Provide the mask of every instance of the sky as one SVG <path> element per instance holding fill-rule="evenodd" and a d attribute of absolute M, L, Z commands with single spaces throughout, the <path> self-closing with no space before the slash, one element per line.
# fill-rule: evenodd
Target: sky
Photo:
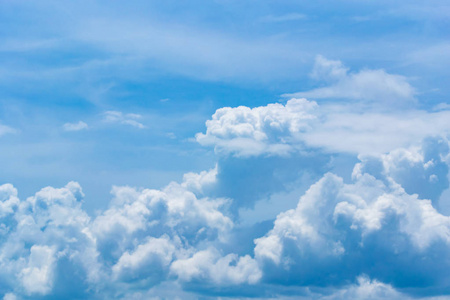
<path fill-rule="evenodd" d="M 443 0 L 415 1 L 353 0 L 321 1 L 260 0 L 166 1 L 4 1 L 0 1 L 0 295 L 4 300 L 27 299 L 441 299 L 450 298 L 450 100 L 450 4 Z"/>

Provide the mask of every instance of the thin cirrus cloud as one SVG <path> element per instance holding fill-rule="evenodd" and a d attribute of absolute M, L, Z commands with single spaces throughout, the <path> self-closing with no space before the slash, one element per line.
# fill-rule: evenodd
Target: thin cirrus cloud
<path fill-rule="evenodd" d="M 277 23 L 286 22 L 303 20 L 307 18 L 307 15 L 299 13 L 289 13 L 289 14 L 273 16 L 275 15 L 269 15 L 261 19 L 262 22 L 273 23 Z"/>
<path fill-rule="evenodd" d="M 86 130 L 89 128 L 88 124 L 82 121 L 80 121 L 76 123 L 66 123 L 63 125 L 63 129 L 66 131 L 77 131 Z"/>
<path fill-rule="evenodd" d="M 17 130 L 11 127 L 4 125 L 0 124 L 0 136 L 6 135 L 7 134 L 16 133 L 17 131 Z"/>
<path fill-rule="evenodd" d="M 142 118 L 142 116 L 138 114 L 131 113 L 127 113 L 125 114 L 119 111 L 108 111 L 103 114 L 103 121 L 107 123 L 118 124 L 127 125 L 141 129 L 147 128 L 146 127 L 146 126 L 138 121 L 138 120 Z"/>

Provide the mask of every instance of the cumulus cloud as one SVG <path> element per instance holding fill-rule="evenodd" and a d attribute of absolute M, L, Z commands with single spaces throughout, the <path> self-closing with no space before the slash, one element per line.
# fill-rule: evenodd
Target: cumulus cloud
<path fill-rule="evenodd" d="M 84 195 L 79 184 L 72 181 L 62 188 L 46 187 L 23 201 L 19 200 L 17 190 L 10 184 L 0 185 L 0 290 L 1 294 L 29 297 L 95 297 L 99 294 L 112 298 L 144 298 L 157 295 L 162 288 L 172 286 L 183 296 L 183 289 L 216 295 L 289 298 L 289 292 L 284 286 L 293 286 L 308 299 L 343 299 L 347 298 L 378 299 L 384 298 L 403 299 L 426 291 L 437 294 L 444 293 L 449 281 L 450 217 L 440 214 L 434 202 L 425 198 L 435 189 L 444 190 L 448 184 L 449 145 L 447 139 L 429 138 L 416 146 L 395 150 L 381 155 L 361 156 L 348 183 L 335 174 L 328 173 L 310 187 L 298 202 L 297 207 L 278 214 L 272 225 L 245 229 L 234 223 L 228 209 L 232 199 L 213 197 L 222 180 L 220 164 L 208 171 L 185 174 L 182 183 L 172 182 L 160 190 L 114 187 L 110 207 L 91 218 L 82 209 Z M 247 249 L 240 237 L 255 237 L 254 245 Z M 417 174 L 419 186 L 408 185 L 411 173 Z"/>
<path fill-rule="evenodd" d="M 340 98 L 367 101 L 370 102 L 379 102 L 393 106 L 404 103 L 410 103 L 414 101 L 415 89 L 410 85 L 405 77 L 400 75 L 390 74 L 381 69 L 375 70 L 365 69 L 355 73 L 349 73 L 347 68 L 339 61 L 329 60 L 320 55 L 316 57 L 315 65 L 311 75 L 316 80 L 327 82 L 331 85 L 318 88 L 308 91 L 289 94 L 285 94 L 286 97 L 304 97 L 316 99 L 327 98 Z"/>
<path fill-rule="evenodd" d="M 150 298 L 164 287 L 173 286 L 182 296 L 185 290 L 207 295 L 289 298 L 290 285 L 308 299 L 383 298 L 399 299 L 426 293 L 445 294 L 449 285 L 450 218 L 439 211 L 439 202 L 449 186 L 450 145 L 446 136 L 448 111 L 431 112 L 409 111 L 410 119 L 390 116 L 395 124 L 395 131 L 384 126 L 369 113 L 361 114 L 342 106 L 337 111 L 305 99 L 291 99 L 284 105 L 279 103 L 255 108 L 240 107 L 220 109 L 207 124 L 207 133 L 197 135 L 197 140 L 206 145 L 213 145 L 221 155 L 216 166 L 210 170 L 185 174 L 181 182 L 172 182 L 160 189 L 152 189 L 117 186 L 112 188 L 112 199 L 108 207 L 91 217 L 82 208 L 84 195 L 80 185 L 72 181 L 62 188 L 46 187 L 26 199 L 19 200 L 17 188 L 10 184 L 0 185 L 0 294 L 9 297 L 95 298 L 100 295 L 110 298 Z M 274 195 L 288 185 L 303 185 L 301 189 L 291 188 L 296 193 L 293 202 L 303 193 L 295 208 L 274 210 L 271 220 L 261 219 L 249 226 L 244 224 L 236 212 L 241 208 L 251 208 L 255 201 Z M 330 156 L 317 148 L 358 153 L 359 160 L 346 177 L 326 172 Z M 350 142 L 369 132 L 374 140 L 384 138 L 388 143 L 387 152 L 366 153 Z M 327 139 L 316 143 L 310 138 L 328 130 Z M 397 138 L 394 131 L 404 132 L 411 136 L 404 140 Z M 402 126 L 420 120 L 425 128 Z M 376 142 L 360 139 L 367 149 Z M 342 66 L 335 62 L 336 75 Z M 316 170 L 318 174 L 304 173 L 310 169 Z"/>
<path fill-rule="evenodd" d="M 358 276 L 362 273 L 383 282 L 391 282 L 395 287 L 416 288 L 420 277 L 421 286 L 444 290 L 450 279 L 447 273 L 448 250 L 450 246 L 450 217 L 440 214 L 432 205 L 430 200 L 418 198 L 416 194 L 408 195 L 400 185 L 392 181 L 385 183 L 366 173 L 359 173 L 351 183 L 344 183 L 343 179 L 333 174 L 327 174 L 307 191 L 300 199 L 297 208 L 279 214 L 272 230 L 264 236 L 255 240 L 255 258 L 263 265 L 264 281 L 304 285 L 339 285 Z"/>
<path fill-rule="evenodd" d="M 66 131 L 76 131 L 85 130 L 89 128 L 88 124 L 82 121 L 80 121 L 76 123 L 66 123 L 63 125 L 63 129 Z"/>
<path fill-rule="evenodd" d="M 249 156 L 263 154 L 273 155 L 271 154 L 285 155 L 291 152 L 295 146 L 295 136 L 310 129 L 312 124 L 316 121 L 317 117 L 314 112 L 317 108 L 317 104 L 303 99 L 292 99 L 284 105 L 279 103 L 258 107 L 252 109 L 244 106 L 233 108 L 229 107 L 218 109 L 212 117 L 212 119 L 206 122 L 207 129 L 205 134 L 199 132 L 196 136 L 196 140 L 203 145 L 214 145 L 216 152 L 233 153 L 239 156 Z"/>
<path fill-rule="evenodd" d="M 108 123 L 115 123 L 119 124 L 128 125 L 141 129 L 145 128 L 145 125 L 144 125 L 138 121 L 138 120 L 142 118 L 142 116 L 138 114 L 130 113 L 125 114 L 119 111 L 108 111 L 104 113 L 104 118 L 103 120 Z"/>
<path fill-rule="evenodd" d="M 112 268 L 113 278 L 117 280 L 128 281 L 145 278 L 148 282 L 150 277 L 154 281 L 160 281 L 164 275 L 163 273 L 168 267 L 172 261 L 176 247 L 167 236 L 163 236 L 160 238 L 148 237 L 147 241 L 137 246 L 133 252 L 125 251 L 120 257 L 116 264 L 114 264 Z"/>
<path fill-rule="evenodd" d="M 101 274 L 96 258 L 98 254 L 95 245 L 95 241 L 90 233 L 89 226 L 90 218 L 81 208 L 81 202 L 83 195 L 79 184 L 72 182 L 59 189 L 48 187 L 43 189 L 28 199 L 19 202 L 17 198 L 17 191 L 10 185 L 2 186 L 3 199 L 8 198 L 9 200 L 3 200 L 2 204 L 13 201 L 14 205 L 10 206 L 10 215 L 5 216 L 1 223 L 5 225 L 0 242 L 0 277 L 5 284 L 16 289 L 22 287 L 26 294 L 32 296 L 49 294 L 58 286 L 67 284 L 59 272 L 59 265 L 63 263 L 66 267 L 66 272 L 73 271 L 73 276 L 69 279 L 74 288 L 86 288 L 86 282 L 96 282 Z M 2 283 L 2 291 L 6 288 Z"/>
<path fill-rule="evenodd" d="M 121 285 L 140 285 L 151 286 L 168 279 L 171 264 L 175 261 L 182 261 L 196 255 L 198 246 L 207 243 L 225 242 L 229 231 L 233 228 L 233 222 L 219 209 L 229 200 L 223 199 L 210 199 L 202 195 L 204 188 L 214 183 L 215 179 L 216 169 L 197 174 L 189 172 L 182 183 L 171 183 L 162 190 L 136 189 L 128 187 L 116 187 L 112 190 L 114 197 L 109 208 L 92 220 L 81 208 L 84 195 L 78 183 L 71 182 L 64 187 L 58 189 L 50 187 L 45 188 L 23 201 L 19 201 L 17 190 L 10 184 L 0 185 L 0 219 L 2 223 L 0 234 L 0 291 L 9 292 L 22 289 L 27 296 L 52 295 L 62 297 L 76 293 L 88 293 L 109 286 L 114 292 L 115 288 L 109 282 Z M 217 251 L 214 257 L 219 269 L 229 262 L 229 269 L 222 279 L 236 284 L 255 279 L 241 279 L 240 272 L 246 272 L 247 276 L 253 278 L 252 268 L 256 267 L 256 262 L 245 256 L 240 258 L 232 254 L 225 255 L 223 260 Z M 234 260 L 238 260 L 238 266 L 231 265 Z M 60 272 L 70 272 L 69 278 Z M 190 281 L 183 276 L 183 282 Z M 178 266 L 177 271 L 183 272 Z"/>
<path fill-rule="evenodd" d="M 34 293 L 46 295 L 52 288 L 55 264 L 54 249 L 47 246 L 32 245 L 30 252 L 28 266 L 21 270 L 19 277 L 27 293 L 32 294 Z"/>
<path fill-rule="evenodd" d="M 209 248 L 205 250 L 195 253 L 191 258 L 176 260 L 171 266 L 171 272 L 177 275 L 183 281 L 190 281 L 194 279 L 198 281 L 206 282 L 221 286 L 233 285 L 245 283 L 254 284 L 258 282 L 262 276 L 262 274 L 256 261 L 248 255 L 239 258 L 236 254 L 229 254 L 225 256 L 221 256 L 217 250 L 213 248 Z"/>
<path fill-rule="evenodd" d="M 384 182 L 394 182 L 400 185 L 408 194 L 417 194 L 422 198 L 432 200 L 435 207 L 438 207 L 438 201 L 443 191 L 449 187 L 448 177 L 447 179 L 448 172 L 449 144 L 447 140 L 435 138 L 427 138 L 419 145 L 413 146 L 407 149 L 403 148 L 396 149 L 388 153 L 374 156 L 360 156 L 361 162 L 356 165 L 353 174 L 354 177 L 358 177 L 365 173 L 369 173 L 378 179 Z"/>
<path fill-rule="evenodd" d="M 406 295 L 395 290 L 391 285 L 380 282 L 376 280 L 372 280 L 366 276 L 359 276 L 357 279 L 357 283 L 341 289 L 337 291 L 331 295 L 319 298 L 325 300 L 339 300 L 352 299 L 377 300 L 388 299 L 392 300 L 399 299 L 397 300 L 406 299 L 412 299 Z"/>
<path fill-rule="evenodd" d="M 206 122 L 206 132 L 197 134 L 196 139 L 201 145 L 214 146 L 216 153 L 241 157 L 265 155 L 275 155 L 284 156 L 297 152 L 306 152 L 312 148 L 323 149 L 328 152 L 343 152 L 355 154 L 378 154 L 385 153 L 397 148 L 413 146 L 428 136 L 446 136 L 450 134 L 450 110 L 443 110 L 434 112 L 412 109 L 405 110 L 401 112 L 379 112 L 371 110 L 363 111 L 345 104 L 325 104 L 319 105 L 313 101 L 293 98 L 287 101 L 285 105 L 279 103 L 253 108 L 241 106 L 233 108 L 224 108 L 218 109 L 211 119 Z"/>
<path fill-rule="evenodd" d="M 17 208 L 19 204 L 19 200 L 17 196 L 18 194 L 17 190 L 13 185 L 9 184 L 5 184 L 0 186 L 0 218 L 1 218 L 14 213 L 14 212 Z"/>

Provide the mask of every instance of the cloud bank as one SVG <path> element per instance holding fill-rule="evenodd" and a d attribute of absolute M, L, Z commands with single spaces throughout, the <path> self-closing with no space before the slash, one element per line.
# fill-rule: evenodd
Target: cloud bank
<path fill-rule="evenodd" d="M 156 297 L 192 299 L 217 297 L 275 299 L 437 299 L 450 294 L 450 214 L 449 208 L 450 112 L 444 105 L 437 111 L 419 110 L 412 105 L 401 112 L 380 110 L 377 105 L 354 105 L 355 101 L 414 101 L 414 91 L 403 77 L 376 70 L 351 73 L 340 62 L 318 57 L 311 76 L 329 83 L 328 90 L 336 97 L 344 97 L 346 101 L 321 103 L 303 98 L 293 98 L 283 103 L 275 103 L 253 108 L 244 106 L 219 108 L 206 123 L 206 131 L 195 136 L 200 145 L 214 148 L 218 158 L 216 166 L 210 170 L 186 173 L 180 182 L 172 182 L 159 189 L 114 186 L 111 191 L 112 197 L 108 207 L 90 216 L 83 208 L 84 194 L 79 183 L 73 181 L 60 188 L 46 187 L 29 197 L 21 200 L 18 190 L 10 183 L 0 185 L 0 293 L 5 299 L 147 299 Z M 103 122 L 143 128 L 140 115 L 108 110 L 103 116 Z M 268 199 L 275 202 L 269 219 L 263 213 L 250 222 L 243 210 L 251 211 Z M 81 122 L 64 124 L 66 131 L 84 130 L 88 126 Z M 350 157 L 343 168 L 335 167 L 336 161 Z M 295 203 L 280 199 L 294 195 Z M 278 203 L 292 206 L 277 211 Z M 311 92 L 320 95 L 324 90 L 320 88 Z"/>
<path fill-rule="evenodd" d="M 221 166 L 199 173 L 187 173 L 181 183 L 172 182 L 161 190 L 113 187 L 110 207 L 94 216 L 89 216 L 82 208 L 84 194 L 79 184 L 73 181 L 61 188 L 47 187 L 25 200 L 19 199 L 17 189 L 11 184 L 0 185 L 0 276 L 1 280 L 0 291 L 6 299 L 13 297 L 116 298 L 138 297 L 133 291 L 139 291 L 144 298 L 169 285 L 181 295 L 190 291 L 207 296 L 249 296 L 262 298 L 289 297 L 289 286 L 294 286 L 299 296 L 311 299 L 342 299 L 353 297 L 360 299 L 403 298 L 446 293 L 450 279 L 447 270 L 450 266 L 450 217 L 439 212 L 437 200 L 448 187 L 449 141 L 444 138 L 428 138 L 416 146 L 395 149 L 385 154 L 362 156 L 354 168 L 350 183 L 329 172 L 313 184 L 300 198 L 296 207 L 280 213 L 264 233 L 256 227 L 247 228 L 255 238 L 253 250 L 239 247 L 239 232 L 243 230 L 238 218 L 228 210 L 233 199 L 212 197 L 221 179 Z M 297 121 L 297 127 L 285 127 L 287 132 L 305 126 Z M 411 173 L 421 182 L 411 186 Z M 310 103 L 300 100 L 301 105 Z"/>

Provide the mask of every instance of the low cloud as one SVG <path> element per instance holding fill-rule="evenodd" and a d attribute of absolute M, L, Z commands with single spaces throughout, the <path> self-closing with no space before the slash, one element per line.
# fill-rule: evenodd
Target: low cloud
<path fill-rule="evenodd" d="M 300 285 L 340 285 L 364 273 L 383 282 L 389 282 L 398 287 L 416 288 L 415 277 L 427 282 L 437 290 L 444 291 L 449 279 L 446 268 L 441 264 L 449 259 L 447 252 L 450 247 L 450 217 L 440 214 L 429 200 L 420 198 L 415 194 L 407 194 L 400 184 L 392 180 L 384 182 L 358 168 L 351 183 L 344 183 L 343 179 L 333 174 L 327 174 L 310 188 L 300 199 L 296 208 L 279 214 L 272 229 L 264 237 L 256 239 L 255 258 L 259 261 L 264 274 L 263 281 Z M 406 166 L 400 161 L 396 161 L 396 169 Z M 414 265 L 407 262 L 414 259 Z M 439 257 L 436 261 L 430 257 Z"/>
<path fill-rule="evenodd" d="M 205 134 L 199 132 L 196 136 L 196 140 L 203 145 L 213 145 L 218 153 L 233 153 L 239 156 L 251 156 L 263 154 L 274 155 L 286 155 L 290 153 L 296 145 L 295 137 L 303 132 L 310 130 L 312 125 L 317 119 L 316 111 L 318 106 L 314 101 L 308 101 L 305 99 L 292 99 L 284 105 L 279 103 L 253 108 L 242 106 L 234 108 L 227 107 L 218 109 L 211 119 L 206 122 L 207 129 Z"/>
<path fill-rule="evenodd" d="M 213 197 L 223 178 L 220 164 L 209 171 L 185 174 L 182 183 L 173 182 L 161 189 L 139 189 L 125 186 L 113 188 L 111 203 L 107 209 L 90 218 L 82 208 L 84 195 L 79 184 L 73 181 L 61 188 L 46 187 L 25 200 L 19 200 L 17 188 L 10 184 L 0 185 L 0 292 L 8 296 L 69 298 L 75 294 L 80 298 L 95 298 L 99 295 L 115 298 L 119 295 L 145 299 L 147 295 L 155 295 L 170 287 L 172 296 L 181 295 L 194 296 L 186 291 L 215 296 L 289 298 L 293 288 L 307 299 L 383 298 L 404 299 L 431 291 L 436 294 L 444 294 L 449 280 L 450 218 L 440 213 L 435 201 L 426 198 L 428 194 L 437 199 L 441 193 L 430 193 L 431 189 L 442 192 L 448 185 L 449 143 L 447 139 L 428 138 L 417 146 L 397 149 L 377 156 L 361 156 L 348 183 L 336 174 L 328 173 L 322 176 L 300 197 L 297 206 L 280 213 L 269 226 L 242 228 L 229 210 L 230 203 L 236 199 Z M 248 250 L 244 250 L 242 236 L 253 236 L 255 244 Z M 421 184 L 411 185 L 410 173 L 417 174 Z M 278 172 L 272 172 L 272 178 L 279 176 Z"/>
<path fill-rule="evenodd" d="M 284 156 L 305 151 L 312 148 L 321 149 L 331 153 L 376 154 L 385 153 L 400 147 L 408 147 L 429 136 L 447 136 L 450 132 L 450 110 L 442 110 L 434 112 L 412 109 L 407 109 L 403 111 L 381 112 L 374 110 L 362 110 L 346 104 L 325 104 L 319 105 L 313 101 L 293 98 L 287 101 L 285 105 L 279 103 L 253 108 L 243 106 L 218 109 L 211 119 L 206 122 L 206 132 L 197 134 L 196 139 L 201 145 L 213 146 L 217 154 L 244 157 L 266 155 L 273 155 Z"/>

